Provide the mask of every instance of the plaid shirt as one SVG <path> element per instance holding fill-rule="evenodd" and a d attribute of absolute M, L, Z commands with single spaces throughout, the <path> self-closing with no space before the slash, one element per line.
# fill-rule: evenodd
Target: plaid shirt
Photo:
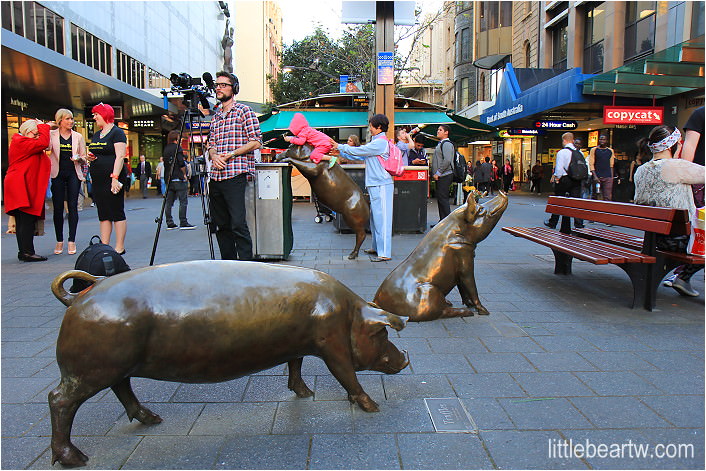
<path fill-rule="evenodd" d="M 207 148 L 215 148 L 216 152 L 221 154 L 234 152 L 238 148 L 244 146 L 250 141 L 256 141 L 262 143 L 262 137 L 258 119 L 252 109 L 246 105 L 236 102 L 226 114 L 220 108 L 216 111 L 211 122 Z M 210 168 L 210 178 L 217 181 L 229 179 L 243 173 L 254 174 L 255 168 L 254 152 L 232 157 L 227 161 L 225 169 Z"/>

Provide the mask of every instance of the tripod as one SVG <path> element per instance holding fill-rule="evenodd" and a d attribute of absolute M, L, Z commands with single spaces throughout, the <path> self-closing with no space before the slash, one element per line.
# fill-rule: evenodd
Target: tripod
<path fill-rule="evenodd" d="M 173 171 L 177 161 L 177 157 L 180 151 L 180 144 L 186 124 L 192 132 L 192 137 L 189 141 L 189 148 L 188 153 L 190 160 L 195 163 L 193 170 L 198 178 L 200 198 L 204 224 L 206 228 L 211 260 L 215 260 L 215 255 L 211 227 L 210 208 L 207 197 L 208 187 L 205 180 L 207 172 L 205 157 L 198 154 L 193 137 L 193 129 L 199 129 L 199 142 L 204 143 L 202 115 L 198 108 L 198 102 L 194 96 L 195 91 L 185 92 L 183 101 L 186 107 L 179 131 L 179 137 L 177 141 L 177 146 L 166 171 L 166 164 L 163 178 L 167 178 L 166 188 L 159 216 L 155 220 L 157 227 L 150 259 L 149 266 L 153 265 L 164 215 L 167 197 L 173 177 Z"/>

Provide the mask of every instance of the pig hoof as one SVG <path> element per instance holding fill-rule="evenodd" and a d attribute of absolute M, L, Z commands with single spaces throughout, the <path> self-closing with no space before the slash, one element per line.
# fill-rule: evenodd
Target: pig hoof
<path fill-rule="evenodd" d="M 78 467 L 85 466 L 88 459 L 88 457 L 72 444 L 70 444 L 58 450 L 52 450 L 52 465 L 58 461 L 61 465 L 69 467 Z"/>
<path fill-rule="evenodd" d="M 358 252 L 353 252 L 349 254 L 347 258 L 350 260 L 353 260 L 357 258 L 358 256 Z"/>
<path fill-rule="evenodd" d="M 314 392 L 309 389 L 307 385 L 302 382 L 301 384 L 294 385 L 289 388 L 290 390 L 294 391 L 297 396 L 297 397 L 302 398 L 310 397 L 314 395 Z"/>
<path fill-rule="evenodd" d="M 141 423 L 145 425 L 153 425 L 161 423 L 163 420 L 159 415 L 155 414 L 146 408 L 142 407 L 129 419 L 137 419 Z"/>
<path fill-rule="evenodd" d="M 348 398 L 351 403 L 357 403 L 360 408 L 366 412 L 378 412 L 379 410 L 378 404 L 373 400 L 366 394 L 361 395 L 357 396 L 353 396 L 349 394 Z"/>
<path fill-rule="evenodd" d="M 483 306 L 479 304 L 476 306 L 477 312 L 480 315 L 488 315 L 490 314 L 488 310 Z"/>

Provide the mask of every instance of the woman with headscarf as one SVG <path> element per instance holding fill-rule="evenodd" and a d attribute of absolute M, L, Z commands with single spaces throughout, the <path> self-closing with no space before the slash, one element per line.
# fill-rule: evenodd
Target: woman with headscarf
<path fill-rule="evenodd" d="M 53 217 L 56 239 L 55 254 L 63 253 L 64 243 L 63 227 L 64 221 L 64 202 L 67 206 L 69 231 L 68 238 L 68 255 L 76 254 L 76 234 L 79 217 L 78 212 L 78 202 L 81 182 L 85 180 L 82 167 L 86 160 L 86 145 L 83 136 L 79 133 L 73 130 L 74 118 L 70 110 L 61 108 L 56 113 L 54 118 L 59 128 L 50 132 L 51 186 L 53 209 Z"/>
<path fill-rule="evenodd" d="M 124 209 L 124 194 L 125 188 L 129 183 L 124 165 L 124 161 L 126 150 L 126 137 L 122 129 L 114 125 L 114 109 L 109 105 L 101 103 L 93 107 L 92 111 L 94 120 L 99 131 L 95 133 L 89 146 L 90 176 L 91 174 L 93 196 L 97 209 L 100 226 L 100 237 L 102 243 L 110 245 L 110 239 L 114 227 L 116 235 L 114 249 L 121 255 L 125 253 L 125 240 L 127 225 Z"/>
<path fill-rule="evenodd" d="M 5 212 L 15 218 L 19 261 L 32 262 L 44 261 L 48 259 L 35 253 L 33 241 L 37 221 L 44 218 L 44 203 L 50 175 L 51 163 L 44 150 L 49 146 L 50 126 L 37 120 L 27 120 L 19 127 L 19 133 L 12 136 L 8 152 L 8 168 L 4 183 L 4 194 Z"/>

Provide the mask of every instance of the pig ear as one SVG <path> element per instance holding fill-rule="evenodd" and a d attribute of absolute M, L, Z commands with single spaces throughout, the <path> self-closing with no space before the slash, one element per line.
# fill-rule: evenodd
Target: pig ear
<path fill-rule="evenodd" d="M 369 302 L 367 309 L 362 310 L 365 322 L 371 325 L 378 325 L 382 328 L 389 326 L 398 331 L 402 330 L 405 326 L 409 318 L 410 317 L 401 316 L 388 312 L 380 308 L 375 303 Z"/>

